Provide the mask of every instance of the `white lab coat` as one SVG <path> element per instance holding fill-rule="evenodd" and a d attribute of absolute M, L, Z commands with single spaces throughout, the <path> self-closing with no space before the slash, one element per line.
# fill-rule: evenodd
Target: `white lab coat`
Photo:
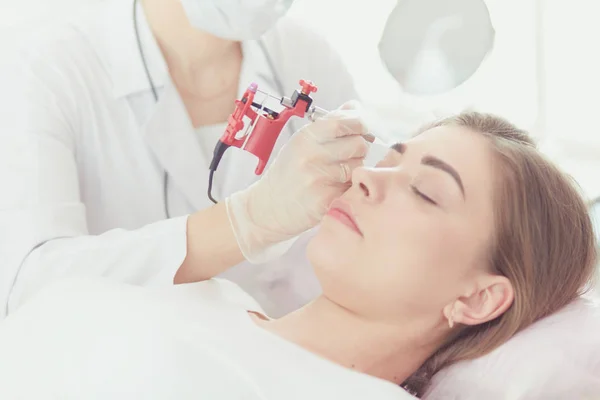
<path fill-rule="evenodd" d="M 99 5 L 91 13 L 72 22 L 34 34 L 1 64 L 0 75 L 0 319 L 16 308 L 48 282 L 60 276 L 99 276 L 140 285 L 169 285 L 186 254 L 186 215 L 211 205 L 207 197 L 208 160 L 203 154 L 184 106 L 168 75 L 164 60 L 140 8 L 138 16 L 141 38 L 154 82 L 159 89 L 160 101 L 156 106 L 140 58 L 133 27 L 132 0 L 110 0 Z M 297 88 L 299 79 L 312 79 L 320 89 L 314 96 L 316 104 L 325 109 L 333 109 L 356 96 L 350 77 L 338 56 L 322 38 L 285 18 L 262 39 L 288 97 Z M 306 241 L 301 239 L 283 259 L 263 266 L 240 265 L 224 274 L 258 299 L 269 314 L 277 315 L 300 306 L 317 294 L 319 289 L 305 258 L 303 246 Z M 220 200 L 258 179 L 254 174 L 257 160 L 249 154 L 233 149 L 226 154 L 216 174 L 214 195 Z M 278 93 L 271 69 L 258 41 L 243 42 L 244 61 L 240 81 L 239 94 L 254 80 L 265 92 Z M 164 219 L 163 179 L 165 170 L 169 175 L 168 200 L 171 220 Z M 282 134 L 275 151 L 306 121 L 293 121 Z"/>

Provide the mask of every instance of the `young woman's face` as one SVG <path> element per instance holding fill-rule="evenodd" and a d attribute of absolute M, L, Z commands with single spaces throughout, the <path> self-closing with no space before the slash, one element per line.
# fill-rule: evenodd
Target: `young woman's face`
<path fill-rule="evenodd" d="M 309 244 L 308 255 L 322 286 L 324 295 L 341 305 L 357 313 L 376 318 L 393 320 L 395 315 L 436 316 L 447 303 L 460 296 L 470 282 L 470 276 L 489 266 L 488 258 L 493 229 L 493 184 L 492 151 L 485 137 L 466 128 L 455 126 L 444 126 L 431 129 L 401 145 L 396 145 L 375 168 L 360 168 L 353 173 L 353 186 L 334 204 L 324 218 L 318 233 Z"/>

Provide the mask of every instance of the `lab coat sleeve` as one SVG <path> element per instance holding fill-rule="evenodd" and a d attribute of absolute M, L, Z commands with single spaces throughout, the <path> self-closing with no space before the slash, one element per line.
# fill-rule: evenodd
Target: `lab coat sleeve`
<path fill-rule="evenodd" d="M 77 101 L 67 73 L 59 68 L 61 64 L 41 53 L 35 60 L 18 55 L 0 67 L 0 320 L 15 309 L 46 284 L 55 279 L 67 276 L 107 277 L 118 281 L 141 285 L 172 284 L 174 276 L 186 255 L 186 217 L 162 221 L 133 231 L 113 230 L 98 236 L 89 236 L 86 221 L 86 207 L 80 200 L 74 136 L 78 123 Z"/>

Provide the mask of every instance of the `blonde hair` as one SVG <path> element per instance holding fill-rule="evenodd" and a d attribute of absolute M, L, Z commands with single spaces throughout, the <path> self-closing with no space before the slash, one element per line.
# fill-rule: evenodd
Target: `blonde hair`
<path fill-rule="evenodd" d="M 515 295 L 513 304 L 503 315 L 485 324 L 460 327 L 402 386 L 419 396 L 423 394 L 432 376 L 442 369 L 456 362 L 481 357 L 504 343 L 515 334 L 538 320 L 561 309 L 589 288 L 596 264 L 596 249 L 592 223 L 585 203 L 573 181 L 540 153 L 528 133 L 517 128 L 506 120 L 493 115 L 474 112 L 468 112 L 436 122 L 424 128 L 420 132 L 439 126 L 460 126 L 482 134 L 488 138 L 495 155 L 495 234 L 490 251 L 489 266 L 492 272 L 508 277 L 513 287 Z"/>

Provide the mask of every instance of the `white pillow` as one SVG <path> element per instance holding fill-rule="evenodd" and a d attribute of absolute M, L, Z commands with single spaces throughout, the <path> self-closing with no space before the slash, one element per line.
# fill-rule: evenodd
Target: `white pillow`
<path fill-rule="evenodd" d="M 505 400 L 600 399 L 600 302 L 589 299 L 579 299 L 559 312 L 539 321 L 515 336 L 505 344 L 486 356 L 475 360 L 458 363 L 436 374 L 429 389 L 423 397 L 424 400 L 433 400 L 500 399 Z"/>

